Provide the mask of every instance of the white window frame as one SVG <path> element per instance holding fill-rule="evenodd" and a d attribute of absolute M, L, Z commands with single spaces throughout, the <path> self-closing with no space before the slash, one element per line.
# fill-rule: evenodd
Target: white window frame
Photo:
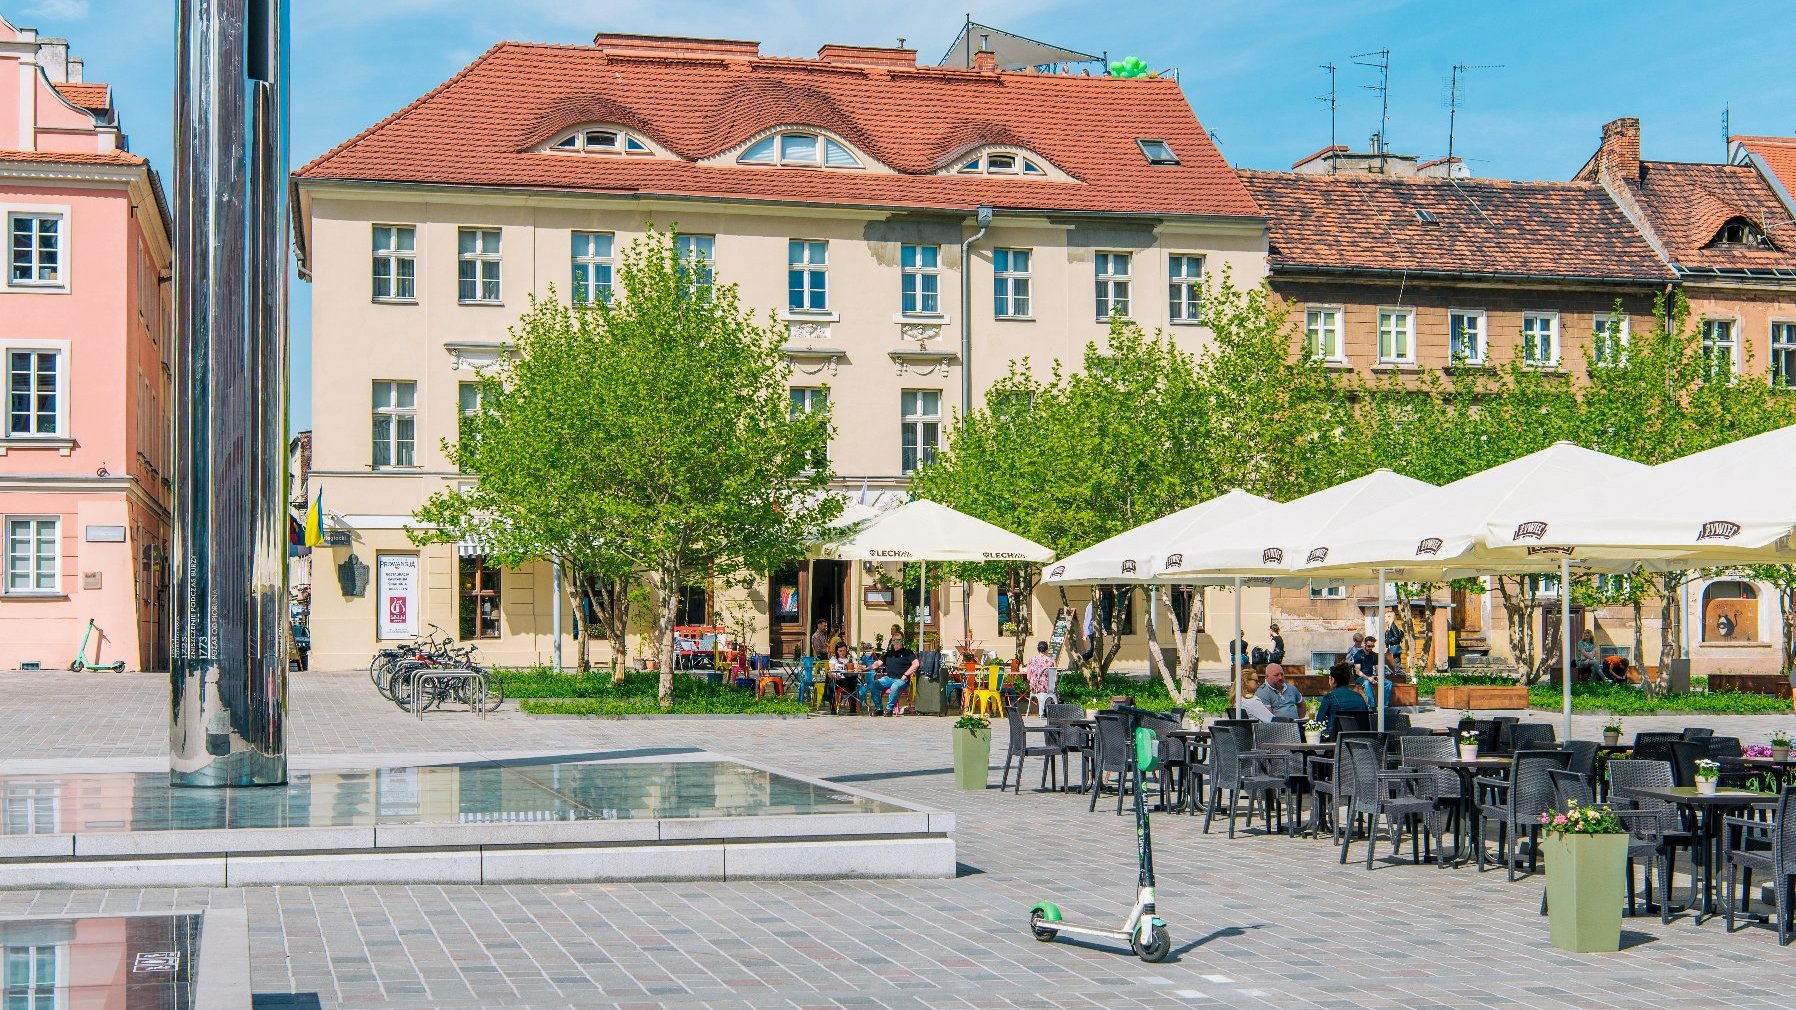
<path fill-rule="evenodd" d="M 1128 318 L 1130 313 L 1132 264 L 1134 256 L 1129 251 L 1094 250 L 1094 314 L 1097 322 L 1108 322 L 1113 315 Z"/>
<path fill-rule="evenodd" d="M 62 535 L 60 515 L 20 513 L 0 516 L 0 595 L 11 597 L 46 596 L 59 596 L 63 594 L 61 579 Z M 18 590 L 13 587 L 14 575 L 13 526 L 16 522 L 31 524 L 28 580 L 33 584 Z M 46 588 L 37 585 L 38 577 L 43 574 L 43 558 L 36 549 L 42 537 L 37 528 L 42 523 L 50 524 L 52 551 L 49 562 L 50 586 Z"/>
<path fill-rule="evenodd" d="M 0 440 L 18 443 L 41 442 L 72 442 L 70 422 L 71 417 L 70 344 L 69 340 L 27 340 L 5 341 L 5 333 L 0 333 Z M 56 401 L 56 432 L 42 433 L 30 431 L 13 431 L 12 426 L 12 383 L 11 354 L 16 353 L 51 353 L 56 355 L 55 391 Z"/>
<path fill-rule="evenodd" d="M 1796 390 L 1796 319 L 1771 319 L 1768 328 L 1768 343 L 1769 353 L 1767 367 L 1768 382 L 1775 388 Z M 1791 366 L 1781 372 L 1782 383 L 1778 364 L 1780 352 L 1787 352 Z"/>
<path fill-rule="evenodd" d="M 1519 332 L 1521 360 L 1529 367 L 1551 370 L 1559 368 L 1563 359 L 1561 317 L 1558 311 L 1528 311 L 1523 313 Z M 1535 340 L 1539 335 L 1538 330 L 1533 334 L 1528 333 L 1530 321 L 1546 321 L 1550 355 L 1545 360 L 1530 354 L 1537 350 Z"/>
<path fill-rule="evenodd" d="M 3 224 L 4 274 L 0 278 L 0 287 L 16 292 L 67 293 L 70 289 L 70 278 L 72 263 L 72 211 L 68 205 L 0 204 L 0 224 Z M 57 278 L 52 281 L 25 280 L 16 282 L 13 278 L 13 231 L 15 218 L 58 219 L 56 252 L 57 256 Z M 33 245 L 34 271 L 36 249 Z"/>
<path fill-rule="evenodd" d="M 1013 320 L 1033 320 L 1033 248 L 1000 247 L 993 250 L 993 318 Z M 1005 269 L 999 269 L 997 256 L 1004 253 Z M 1023 269 L 1017 269 L 1017 256 L 1023 257 Z"/>
<path fill-rule="evenodd" d="M 1316 580 L 1310 580 L 1308 588 L 1308 597 L 1312 600 L 1342 600 L 1346 598 L 1346 585 L 1341 583 L 1325 583 L 1318 585 Z"/>
<path fill-rule="evenodd" d="M 941 245 L 903 243 L 901 247 L 900 315 L 909 318 L 940 318 L 943 314 L 941 307 Z M 933 265 L 925 265 L 925 251 L 934 253 Z M 906 260 L 913 249 L 915 253 L 914 263 L 907 265 Z M 933 291 L 925 290 L 933 280 Z M 935 299 L 933 305 L 928 302 L 931 298 Z"/>
<path fill-rule="evenodd" d="M 1593 314 L 1592 321 L 1591 363 L 1595 366 L 1606 367 L 1626 365 L 1629 346 L 1631 339 L 1631 319 L 1628 313 L 1603 312 Z M 1612 321 L 1617 323 L 1615 338 L 1619 341 L 1619 348 L 1610 348 L 1606 345 L 1609 338 L 1608 328 Z M 1610 353 L 1618 349 L 1620 354 L 1611 359 Z"/>
<path fill-rule="evenodd" d="M 1700 344 L 1704 360 L 1705 376 L 1713 376 L 1714 371 L 1709 362 L 1712 350 L 1718 346 L 1726 346 L 1729 359 L 1726 375 L 1730 380 L 1738 375 L 1740 364 L 1740 327 L 1738 317 L 1705 317 L 1699 322 Z M 1711 334 L 1711 327 L 1721 327 L 1726 326 L 1727 339 L 1724 344 L 1717 342 Z"/>
<path fill-rule="evenodd" d="M 938 457 L 941 447 L 942 405 L 942 391 L 938 389 L 903 389 L 900 394 L 901 435 L 900 442 L 900 473 L 907 476 L 933 462 Z M 923 411 L 923 396 L 933 395 L 935 399 L 934 409 L 930 412 Z M 904 454 L 907 448 L 912 449 L 915 456 L 914 465 L 906 465 Z M 912 445 L 907 447 L 904 440 L 907 435 L 912 438 Z M 925 441 L 924 435 L 928 430 L 932 437 Z"/>
<path fill-rule="evenodd" d="M 1485 364 L 1488 359 L 1489 349 L 1487 312 L 1482 309 L 1448 309 L 1448 348 L 1450 364 L 1476 366 Z M 1455 320 L 1457 316 L 1475 322 L 1474 333 L 1474 352 L 1461 358 L 1455 352 Z"/>
<path fill-rule="evenodd" d="M 416 380 L 394 379 L 374 379 L 371 389 L 377 390 L 382 386 L 388 387 L 388 395 L 384 403 L 371 403 L 371 415 L 370 468 L 377 471 L 417 469 L 418 465 L 418 437 L 417 424 L 418 384 Z M 383 417 L 389 420 L 387 441 L 388 462 L 380 463 L 374 449 L 376 442 L 374 422 Z M 399 436 L 400 422 L 408 418 L 412 423 L 410 443 L 411 461 L 398 463 L 400 442 L 404 441 Z M 405 385 L 412 389 L 411 403 L 409 407 L 399 405 L 398 391 Z"/>
<path fill-rule="evenodd" d="M 458 303 L 468 305 L 498 305 L 503 303 L 502 269 L 503 229 L 498 227 L 464 226 L 457 229 L 457 254 L 458 268 L 457 287 Z M 470 252 L 462 252 L 462 239 L 469 234 L 475 235 L 475 248 Z M 462 285 L 469 282 L 473 284 L 474 297 L 468 297 Z M 463 273 L 471 265 L 472 277 L 464 277 Z M 488 236 L 493 236 L 492 248 L 488 248 Z M 486 293 L 490 284 L 491 294 Z"/>
<path fill-rule="evenodd" d="M 1342 331 L 1344 306 L 1337 304 L 1305 305 L 1304 326 L 1304 345 L 1306 352 L 1314 360 L 1326 363 L 1343 364 L 1347 361 Z M 1332 337 L 1332 350 L 1322 346 L 1321 338 L 1325 332 Z M 1328 318 L 1329 326 L 1323 327 L 1324 317 Z"/>
<path fill-rule="evenodd" d="M 622 128 L 601 124 L 589 124 L 560 136 L 545 149 L 550 153 L 595 153 L 637 157 L 652 156 L 656 153 L 646 139 Z M 609 145 L 596 144 L 588 146 L 587 140 L 590 133 L 613 133 L 613 143 Z"/>
<path fill-rule="evenodd" d="M 751 166 L 813 168 L 844 170 L 864 169 L 860 153 L 844 141 L 824 131 L 813 129 L 781 129 L 757 137 L 743 145 L 734 159 L 735 164 Z M 788 137 L 807 137 L 815 141 L 812 158 L 788 157 L 786 151 Z M 750 158 L 750 152 L 760 144 L 772 142 L 766 156 Z M 837 149 L 849 160 L 845 163 L 829 161 L 832 147 Z"/>
<path fill-rule="evenodd" d="M 823 410 L 827 410 L 829 401 L 828 388 L 823 386 L 789 386 L 789 417 L 795 419 L 802 414 L 814 413 Z M 828 461 L 829 453 L 827 441 L 820 455 L 813 463 L 813 468 Z"/>
<path fill-rule="evenodd" d="M 579 305 L 611 300 L 614 279 L 615 235 L 608 231 L 573 230 L 570 235 L 570 304 Z M 606 252 L 602 255 L 593 251 L 599 238 L 604 240 Z M 579 244 L 582 239 L 588 240 L 584 252 Z M 581 284 L 583 267 L 585 272 L 585 283 Z"/>
<path fill-rule="evenodd" d="M 1205 257 L 1201 254 L 1180 252 L 1169 254 L 1167 262 L 1169 323 L 1173 325 L 1197 325 L 1201 323 L 1204 286 Z"/>
<path fill-rule="evenodd" d="M 1383 306 L 1378 309 L 1377 324 L 1377 343 L 1376 354 L 1378 363 L 1386 365 L 1414 365 L 1416 357 L 1415 320 L 1416 314 L 1415 309 L 1395 306 Z M 1400 317 L 1405 320 L 1402 331 L 1408 348 L 1399 355 L 1395 348 L 1397 329 L 1394 325 L 1389 328 L 1393 347 L 1391 354 L 1386 352 L 1387 319 L 1394 320 Z"/>
<path fill-rule="evenodd" d="M 676 259 L 679 263 L 696 262 L 702 265 L 694 272 L 693 291 L 703 297 L 708 297 L 715 283 L 716 267 L 716 238 L 714 234 L 688 233 L 676 233 L 673 240 L 673 246 Z"/>
<path fill-rule="evenodd" d="M 788 241 L 788 295 L 787 312 L 792 315 L 825 314 L 829 312 L 828 256 L 828 240 L 791 238 Z M 820 296 L 820 304 L 812 305 L 815 296 Z"/>
<path fill-rule="evenodd" d="M 382 224 L 371 225 L 371 297 L 373 302 L 387 304 L 415 304 L 417 300 L 417 226 L 408 224 Z M 388 293 L 383 295 L 380 290 L 380 268 L 383 263 L 387 266 Z M 398 241 L 401 232 L 410 232 L 412 238 L 410 250 L 399 249 Z M 410 277 L 402 278 L 400 274 L 401 262 L 411 264 Z M 390 232 L 389 244 L 384 247 L 378 244 L 383 229 Z M 410 294 L 400 293 L 402 279 L 410 284 Z"/>

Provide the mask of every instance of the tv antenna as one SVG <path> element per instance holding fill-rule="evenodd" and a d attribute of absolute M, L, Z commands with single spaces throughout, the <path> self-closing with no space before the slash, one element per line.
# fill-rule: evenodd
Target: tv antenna
<path fill-rule="evenodd" d="M 1318 67 L 1327 72 L 1329 79 L 1329 93 L 1325 96 L 1316 96 L 1315 100 L 1326 103 L 1330 117 L 1329 171 L 1332 175 L 1337 169 L 1338 160 L 1334 150 L 1337 146 L 1336 114 L 1337 106 L 1337 90 L 1336 86 L 1337 70 L 1336 64 L 1331 62 Z"/>
<path fill-rule="evenodd" d="M 1456 113 L 1462 102 L 1461 90 L 1472 69 L 1500 69 L 1504 65 L 1471 65 L 1461 63 L 1453 65 L 1446 102 L 1449 112 L 1449 136 L 1447 150 L 1446 172 L 1450 178 L 1453 172 L 1456 128 Z"/>
<path fill-rule="evenodd" d="M 1378 136 L 1378 150 L 1380 170 L 1381 175 L 1386 170 L 1386 161 L 1388 117 L 1388 86 L 1390 50 L 1386 48 L 1379 50 L 1356 54 L 1352 58 L 1356 65 L 1377 69 L 1379 75 L 1377 84 L 1361 85 L 1366 90 L 1374 91 L 1379 94 L 1381 107 Z"/>
<path fill-rule="evenodd" d="M 1731 141 L 1730 104 L 1724 104 L 1721 120 L 1722 131 L 1724 146 L 1724 153 L 1723 164 L 1727 163 L 1731 157 Z"/>

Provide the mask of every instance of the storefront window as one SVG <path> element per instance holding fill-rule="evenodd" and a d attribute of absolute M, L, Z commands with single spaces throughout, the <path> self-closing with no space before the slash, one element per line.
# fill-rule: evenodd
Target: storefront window
<path fill-rule="evenodd" d="M 491 639 L 500 637 L 500 610 L 501 606 L 500 569 L 488 565 L 482 556 L 459 558 L 459 637 L 463 639 Z"/>

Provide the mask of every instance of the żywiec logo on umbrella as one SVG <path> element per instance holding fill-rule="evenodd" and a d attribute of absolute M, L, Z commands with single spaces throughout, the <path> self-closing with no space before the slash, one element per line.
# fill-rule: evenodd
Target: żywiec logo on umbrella
<path fill-rule="evenodd" d="M 1277 565 L 1283 563 L 1284 553 L 1282 549 L 1275 547 L 1264 549 L 1262 553 L 1262 563 L 1268 565 Z"/>
<path fill-rule="evenodd" d="M 1571 546 L 1531 546 L 1527 548 L 1527 556 L 1552 555 L 1570 555 L 1574 552 Z"/>
<path fill-rule="evenodd" d="M 1183 563 L 1182 553 L 1175 553 L 1168 556 L 1165 561 L 1163 567 L 1167 570 L 1173 570 L 1181 568 Z"/>
<path fill-rule="evenodd" d="M 1056 565 L 1049 573 L 1049 578 L 1058 578 L 1064 575 L 1066 569 L 1065 565 Z"/>
<path fill-rule="evenodd" d="M 1306 559 L 1306 563 L 1314 564 L 1325 561 L 1330 549 L 1326 547 L 1319 547 L 1310 551 Z"/>
<path fill-rule="evenodd" d="M 1547 530 L 1547 523 L 1538 521 L 1519 523 L 1512 538 L 1516 540 L 1530 539 L 1539 540 L 1543 538 Z"/>
<path fill-rule="evenodd" d="M 1439 555 L 1443 545 L 1443 539 L 1436 537 L 1423 538 L 1419 543 L 1414 553 L 1418 556 L 1424 556 Z"/>
<path fill-rule="evenodd" d="M 1696 539 L 1700 541 L 1709 540 L 1723 540 L 1732 539 L 1740 533 L 1742 528 L 1740 524 L 1731 521 L 1713 520 L 1702 524 Z"/>
<path fill-rule="evenodd" d="M 1121 564 L 1121 574 L 1126 575 L 1131 575 L 1137 573 L 1137 562 L 1132 559 L 1126 559 Z"/>

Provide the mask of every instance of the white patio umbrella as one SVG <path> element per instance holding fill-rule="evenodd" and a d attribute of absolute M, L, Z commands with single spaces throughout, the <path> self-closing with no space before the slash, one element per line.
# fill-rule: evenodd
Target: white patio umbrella
<path fill-rule="evenodd" d="M 922 599 L 927 600 L 926 583 L 927 562 L 1002 562 L 1045 563 L 1052 560 L 1055 552 L 1007 530 L 935 502 L 917 499 L 861 523 L 838 539 L 827 541 L 812 548 L 812 557 L 831 560 L 869 560 L 877 562 L 921 562 L 924 590 Z M 919 621 L 918 648 L 921 652 L 923 622 Z"/>
<path fill-rule="evenodd" d="M 1592 494 L 1638 486 L 1650 469 L 1643 464 L 1561 442 L 1540 451 L 1416 495 L 1331 532 L 1327 540 L 1310 544 L 1299 570 L 1318 577 L 1376 573 L 1379 588 L 1376 627 L 1378 655 L 1378 699 L 1382 701 L 1385 681 L 1384 600 L 1388 578 L 1423 581 L 1486 573 L 1550 571 L 1556 558 L 1561 581 L 1561 642 L 1566 733 L 1571 733 L 1571 654 L 1568 588 L 1571 553 L 1563 549 L 1491 550 L 1484 539 L 1491 517 L 1567 494 Z M 1385 706 L 1378 704 L 1380 730 Z"/>
<path fill-rule="evenodd" d="M 1240 629 L 1240 591 L 1243 578 L 1287 577 L 1301 560 L 1303 545 L 1320 537 L 1332 524 L 1351 522 L 1364 515 L 1431 489 L 1435 486 L 1381 468 L 1366 475 L 1286 503 L 1261 507 L 1235 522 L 1205 531 L 1203 537 L 1175 537 L 1162 547 L 1164 560 L 1156 576 L 1160 580 L 1180 582 L 1209 577 L 1232 577 L 1235 590 L 1235 626 Z M 1232 682 L 1238 695 L 1242 670 L 1238 651 L 1230 646 Z"/>

